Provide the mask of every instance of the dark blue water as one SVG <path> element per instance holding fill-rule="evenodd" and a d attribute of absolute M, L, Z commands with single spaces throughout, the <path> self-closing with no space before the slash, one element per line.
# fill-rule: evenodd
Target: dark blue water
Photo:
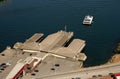
<path fill-rule="evenodd" d="M 119 6 L 120 0 L 7 0 L 6 2 L 2 2 L 0 6 L 0 49 L 1 51 L 5 49 L 7 45 L 13 46 L 17 41 L 22 42 L 23 42 L 33 34 L 37 32 L 39 33 L 41 32 L 47 35 L 51 33 L 56 32 L 59 30 L 64 29 L 65 24 L 67 27 L 67 31 L 73 31 L 75 35 L 74 36 L 75 38 L 79 38 L 85 40 L 86 40 L 86 46 L 83 52 L 85 52 L 88 57 L 87 61 L 85 63 L 86 66 L 98 65 L 104 63 L 111 57 L 112 53 L 112 51 L 115 45 L 120 39 L 120 24 L 119 26 L 120 20 L 120 4 Z M 90 26 L 87 27 L 82 25 L 82 21 L 83 21 L 85 15 L 89 14 L 94 16 L 94 23 Z"/>

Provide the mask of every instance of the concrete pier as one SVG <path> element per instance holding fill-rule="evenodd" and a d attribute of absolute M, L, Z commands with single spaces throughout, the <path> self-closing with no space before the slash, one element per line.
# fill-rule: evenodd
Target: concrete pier
<path fill-rule="evenodd" d="M 9 77 L 9 78 L 13 79 L 13 77 L 17 78 L 22 77 L 22 79 L 35 79 L 35 75 L 38 77 L 52 76 L 50 75 L 65 73 L 77 70 L 81 68 L 83 64 L 87 57 L 84 53 L 81 53 L 81 52 L 85 45 L 85 41 L 80 39 L 75 39 L 67 46 L 69 47 L 65 47 L 66 43 L 73 37 L 73 32 L 59 31 L 55 33 L 49 35 L 44 39 L 41 37 L 45 34 L 39 33 L 37 33 L 35 34 L 24 42 L 25 43 L 19 42 L 18 42 L 12 47 L 14 48 L 7 47 L 4 51 L 0 53 L 0 65 L 2 64 L 6 65 L 0 67 L 0 79 L 5 79 Z M 26 62 L 21 65 L 20 65 L 20 61 Z M 19 67 L 19 69 L 14 69 L 17 67 Z M 31 70 L 29 69 L 34 68 Z M 35 73 L 36 71 L 38 73 Z M 35 69 L 35 72 L 34 71 Z M 28 75 L 25 75 L 26 74 Z"/>

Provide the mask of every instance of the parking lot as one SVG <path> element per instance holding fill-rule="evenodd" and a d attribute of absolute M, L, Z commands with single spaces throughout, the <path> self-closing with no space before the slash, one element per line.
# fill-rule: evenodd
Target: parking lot
<path fill-rule="evenodd" d="M 73 61 L 65 59 L 52 56 L 49 56 L 47 57 L 42 61 L 40 65 L 37 65 L 39 66 L 35 69 L 36 70 L 31 73 L 27 74 L 27 76 L 24 76 L 23 79 L 27 79 L 28 78 L 29 79 L 40 78 L 53 75 L 67 73 L 68 72 L 75 71 L 80 69 L 83 63 L 78 61 Z"/>
<path fill-rule="evenodd" d="M 18 60 L 23 59 L 24 59 L 29 56 L 30 56 L 30 53 L 23 53 L 22 51 L 13 49 L 7 49 L 1 53 L 0 54 L 0 59 L 1 57 L 0 62 L 0 79 L 5 79 L 5 78 L 13 68 L 16 64 L 18 61 Z"/>

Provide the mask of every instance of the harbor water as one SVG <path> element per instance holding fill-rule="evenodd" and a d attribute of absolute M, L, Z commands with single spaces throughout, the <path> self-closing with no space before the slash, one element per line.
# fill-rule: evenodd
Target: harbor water
<path fill-rule="evenodd" d="M 3 2 L 0 2 L 0 51 L 3 51 L 9 44 L 9 46 L 13 46 L 17 41 L 21 42 L 25 42 L 24 41 L 35 33 L 44 33 L 46 37 L 50 33 L 56 32 L 59 30 L 64 30 L 65 25 L 67 27 L 65 31 L 73 31 L 74 33 L 74 38 L 78 38 L 81 39 L 86 40 L 86 45 L 84 50 L 83 51 L 87 56 L 88 57 L 85 63 L 83 64 L 86 66 L 90 66 L 102 64 L 106 62 L 111 56 L 114 48 L 117 42 L 120 41 L 120 24 L 119 26 L 120 20 L 120 15 L 119 17 L 120 11 L 120 4 L 119 6 L 120 1 L 118 0 L 7 0 Z M 95 17 L 91 26 L 85 26 L 81 24 L 83 20 L 86 15 L 91 15 Z"/>

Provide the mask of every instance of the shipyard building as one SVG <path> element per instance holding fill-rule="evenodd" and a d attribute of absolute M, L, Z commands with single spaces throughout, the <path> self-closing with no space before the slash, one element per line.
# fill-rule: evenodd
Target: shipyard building
<path fill-rule="evenodd" d="M 24 42 L 25 43 L 18 42 L 12 47 L 14 48 L 9 48 L 5 49 L 1 54 L 0 52 L 0 64 L 4 64 L 5 65 L 1 66 L 2 70 L 0 70 L 0 79 L 20 79 L 18 78 L 27 79 L 33 79 L 40 78 L 52 75 L 64 73 L 73 71 L 78 70 L 82 67 L 83 63 L 86 59 L 87 58 L 86 56 L 82 51 L 85 46 L 85 40 L 79 39 L 74 39 L 71 41 L 70 41 L 74 34 L 73 32 L 59 31 L 58 32 L 51 34 L 44 38 L 43 37 L 44 34 L 42 33 L 37 33 L 35 34 Z M 65 45 L 68 44 L 67 46 Z M 71 43 L 68 43 L 69 42 Z"/>

